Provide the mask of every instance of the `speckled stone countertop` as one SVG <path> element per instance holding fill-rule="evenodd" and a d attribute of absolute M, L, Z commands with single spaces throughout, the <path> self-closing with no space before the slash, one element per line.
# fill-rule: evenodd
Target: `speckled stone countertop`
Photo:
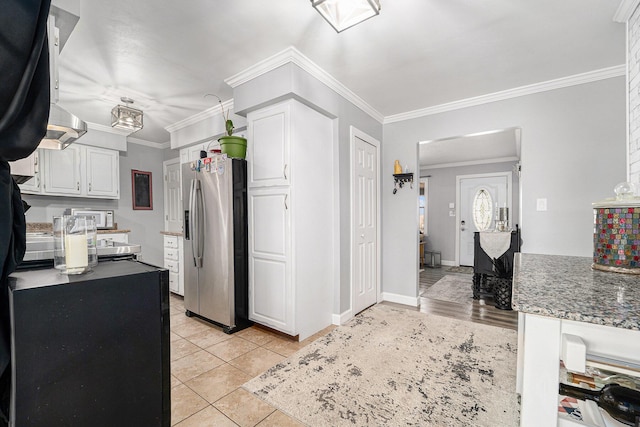
<path fill-rule="evenodd" d="M 179 237 L 183 236 L 183 234 L 182 232 L 164 231 L 160 231 L 161 234 L 171 236 L 175 236 Z"/>
<path fill-rule="evenodd" d="M 588 257 L 580 257 L 528 254 L 516 253 L 514 259 L 514 271 L 512 307 L 520 312 L 635 330 L 640 330 L 640 276 L 633 274 L 625 274 L 592 270 L 592 259 Z"/>

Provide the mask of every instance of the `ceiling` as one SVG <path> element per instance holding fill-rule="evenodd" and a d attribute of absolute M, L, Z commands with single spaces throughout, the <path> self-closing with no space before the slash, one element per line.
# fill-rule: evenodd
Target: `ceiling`
<path fill-rule="evenodd" d="M 469 165 L 473 164 L 492 163 L 510 161 L 516 161 L 520 159 L 520 128 L 515 128 L 504 129 L 463 136 L 447 138 L 429 141 L 421 141 L 419 149 L 419 163 L 422 170 L 428 169 Z"/>
<path fill-rule="evenodd" d="M 80 19 L 60 55 L 60 105 L 89 122 L 109 126 L 111 110 L 123 95 L 135 100 L 134 106 L 144 111 L 145 128 L 129 137 L 161 144 L 169 141 L 169 133 L 163 128 L 214 106 L 214 97 L 203 98 L 206 93 L 217 94 L 223 100 L 232 99 L 232 90 L 223 80 L 289 47 L 293 46 L 386 117 L 450 102 L 618 65 L 625 63 L 625 25 L 612 21 L 619 3 L 608 0 L 383 0 L 381 14 L 338 35 L 312 7 L 309 0 L 187 0 L 113 0 L 107 1 L 81 0 Z"/>

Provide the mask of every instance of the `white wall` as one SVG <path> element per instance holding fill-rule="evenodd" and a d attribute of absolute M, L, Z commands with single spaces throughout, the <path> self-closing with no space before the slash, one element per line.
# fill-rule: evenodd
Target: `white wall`
<path fill-rule="evenodd" d="M 393 181 L 391 177 L 393 162 L 396 158 L 417 170 L 417 142 L 511 127 L 520 127 L 522 131 L 522 224 L 523 252 L 564 255 L 592 256 L 593 217 L 590 203 L 613 196 L 613 187 L 619 182 L 626 180 L 626 112 L 625 77 L 617 77 L 604 80 L 404 121 L 386 124 L 384 128 L 382 167 L 383 179 L 382 197 L 383 211 L 383 292 L 413 297 L 417 296 L 417 187 L 412 190 L 405 188 L 392 195 Z M 536 198 L 547 198 L 548 212 L 536 212 Z"/>
<path fill-rule="evenodd" d="M 95 208 L 114 209 L 115 217 L 119 229 L 130 229 L 129 242 L 142 245 L 142 260 L 153 265 L 163 266 L 163 239 L 160 233 L 164 227 L 164 215 L 163 174 L 162 165 L 165 151 L 136 144 L 128 143 L 128 152 L 120 152 L 120 200 L 114 200 L 31 195 L 24 195 L 23 199 L 33 207 L 26 214 L 26 222 L 52 222 L 53 215 L 60 215 L 67 208 Z M 152 171 L 153 210 L 133 210 L 131 194 L 131 169 Z"/>

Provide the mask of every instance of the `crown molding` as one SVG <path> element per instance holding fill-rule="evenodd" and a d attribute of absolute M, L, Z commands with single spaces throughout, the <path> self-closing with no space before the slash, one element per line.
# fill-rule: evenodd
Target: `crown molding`
<path fill-rule="evenodd" d="M 157 143 L 137 138 L 132 137 L 128 137 L 127 142 L 149 147 L 157 149 L 163 149 L 170 148 L 170 143 L 169 141 L 164 143 Z"/>
<path fill-rule="evenodd" d="M 524 86 L 480 96 L 456 101 L 385 117 L 384 124 L 392 123 L 446 112 L 514 98 L 568 87 L 626 75 L 626 65 L 622 65 L 614 66 L 597 70 Z"/>
<path fill-rule="evenodd" d="M 192 116 L 186 118 L 180 121 L 165 127 L 164 129 L 171 133 L 201 121 L 207 119 L 214 117 L 217 115 L 222 115 L 219 103 L 209 108 Z M 232 99 L 222 102 L 222 108 L 226 111 L 232 111 L 234 107 L 234 103 L 233 99 Z"/>
<path fill-rule="evenodd" d="M 88 130 L 94 130 L 113 134 L 123 136 L 129 136 L 132 132 L 127 130 L 114 128 L 112 127 L 90 122 L 86 122 Z"/>
<path fill-rule="evenodd" d="M 293 63 L 323 83 L 338 94 L 343 97 L 381 123 L 384 121 L 384 116 L 365 101 L 295 48 L 291 46 L 282 51 L 226 79 L 225 82 L 234 88 L 288 63 Z"/>
<path fill-rule="evenodd" d="M 420 165 L 420 170 L 426 170 L 446 168 L 459 167 L 476 165 L 487 164 L 501 163 L 510 162 L 514 162 L 520 160 L 518 157 L 500 157 L 502 158 L 497 158 L 478 160 L 458 162 L 446 163 L 431 165 Z"/>
<path fill-rule="evenodd" d="M 629 20 L 640 3 L 640 0 L 621 0 L 621 1 L 613 17 L 613 21 L 620 23 L 625 23 Z"/>

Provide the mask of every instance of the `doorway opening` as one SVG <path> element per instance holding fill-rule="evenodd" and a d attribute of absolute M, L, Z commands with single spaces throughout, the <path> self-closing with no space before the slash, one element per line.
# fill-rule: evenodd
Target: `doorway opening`
<path fill-rule="evenodd" d="M 515 228 L 515 223 L 522 227 L 520 211 L 521 129 L 516 127 L 419 142 L 419 165 L 420 177 L 429 176 L 429 185 L 425 211 L 428 228 L 423 250 L 440 253 L 441 268 L 425 268 L 419 274 L 419 286 L 420 304 L 432 304 L 437 287 L 430 288 L 448 276 L 458 276 L 450 282 L 467 281 L 460 288 L 461 295 L 450 297 L 447 303 L 453 307 L 458 303 L 458 309 L 464 311 L 475 310 L 479 302 L 472 299 L 472 280 L 473 266 L 473 246 L 470 259 L 460 257 L 461 247 L 468 250 L 468 244 L 460 243 L 461 221 L 465 221 L 465 228 L 474 218 L 461 218 L 461 208 L 470 212 L 474 206 L 479 213 L 483 208 L 486 214 L 491 213 L 491 217 L 480 215 L 477 219 L 490 229 L 495 229 L 495 207 L 509 207 L 509 226 Z M 490 187 L 468 189 L 464 204 L 460 197 L 459 177 L 473 177 L 482 178 L 490 176 L 503 176 L 502 180 L 511 182 L 499 190 Z M 441 294 L 435 294 L 437 298 L 447 299 Z M 473 232 L 470 239 L 473 243 Z"/>

